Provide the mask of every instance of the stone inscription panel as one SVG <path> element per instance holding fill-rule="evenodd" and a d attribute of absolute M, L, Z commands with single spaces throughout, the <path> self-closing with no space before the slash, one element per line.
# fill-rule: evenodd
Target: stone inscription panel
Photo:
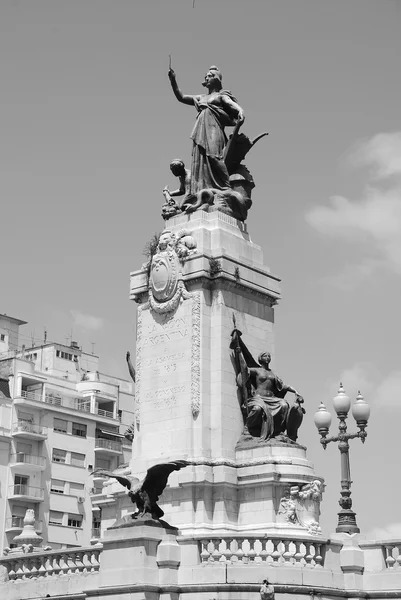
<path fill-rule="evenodd" d="M 152 409 L 172 408 L 178 404 L 189 404 L 191 392 L 191 363 L 192 341 L 192 300 L 185 300 L 173 315 L 156 314 L 149 309 L 142 311 L 140 337 L 137 341 L 140 346 L 140 363 L 138 373 L 140 380 L 140 395 L 139 399 L 142 415 Z M 155 413 L 155 420 L 159 417 Z"/>

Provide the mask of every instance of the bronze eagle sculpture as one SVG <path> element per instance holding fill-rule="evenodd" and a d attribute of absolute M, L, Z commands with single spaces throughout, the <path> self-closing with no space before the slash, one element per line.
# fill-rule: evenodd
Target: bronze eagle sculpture
<path fill-rule="evenodd" d="M 171 472 L 180 470 L 190 464 L 185 460 L 177 460 L 164 463 L 160 463 L 153 466 L 148 469 L 145 478 L 141 481 L 136 477 L 128 475 L 120 475 L 114 472 L 102 469 L 95 469 L 91 474 L 115 478 L 118 482 L 129 490 L 128 493 L 132 502 L 136 504 L 138 511 L 131 516 L 135 519 L 141 517 L 147 513 L 151 514 L 152 518 L 158 520 L 164 515 L 164 511 L 158 506 L 157 501 L 167 485 L 168 478 Z"/>

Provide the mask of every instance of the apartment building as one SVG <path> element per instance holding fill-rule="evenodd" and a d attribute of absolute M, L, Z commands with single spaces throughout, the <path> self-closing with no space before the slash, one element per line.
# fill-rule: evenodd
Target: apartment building
<path fill-rule="evenodd" d="M 19 328 L 26 322 L 0 314 L 0 554 L 4 547 L 12 547 L 14 537 L 22 531 L 24 514 L 28 508 L 35 511 L 37 532 L 55 549 L 89 545 L 100 538 L 101 510 L 94 500 L 102 493 L 103 478 L 95 478 L 89 474 L 96 468 L 114 469 L 130 461 L 131 445 L 122 435 L 133 419 L 133 382 L 99 373 L 99 357 L 83 351 L 73 340 L 69 345 L 48 342 L 27 348 L 19 344 Z"/>

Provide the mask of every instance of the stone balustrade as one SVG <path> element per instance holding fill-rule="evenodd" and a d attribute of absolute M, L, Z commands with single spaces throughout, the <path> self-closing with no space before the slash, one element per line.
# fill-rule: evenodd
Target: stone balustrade
<path fill-rule="evenodd" d="M 9 580 L 26 579 L 46 577 L 53 577 L 61 575 L 83 573 L 95 572 L 99 571 L 99 557 L 103 547 L 100 543 L 88 548 L 67 549 L 24 554 L 0 558 L 0 565 L 7 569 Z"/>
<path fill-rule="evenodd" d="M 263 562 L 278 565 L 293 565 L 319 567 L 324 566 L 324 558 L 327 541 L 310 539 L 294 539 L 282 536 L 274 537 L 250 536 L 242 536 L 234 535 L 222 537 L 211 537 L 200 540 L 200 558 L 202 563 L 211 562 L 239 562 L 245 564 Z"/>
<path fill-rule="evenodd" d="M 401 541 L 394 541 L 390 543 L 386 543 L 382 545 L 384 551 L 385 557 L 385 564 L 388 569 L 397 569 L 401 568 Z"/>

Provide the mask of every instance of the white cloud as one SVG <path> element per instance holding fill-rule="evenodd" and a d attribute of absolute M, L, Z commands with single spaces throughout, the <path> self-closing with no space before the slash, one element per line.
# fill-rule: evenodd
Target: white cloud
<path fill-rule="evenodd" d="M 365 535 L 368 540 L 384 540 L 395 539 L 399 540 L 401 537 L 401 522 L 397 522 L 390 524 L 383 527 L 376 527 L 371 530 Z"/>
<path fill-rule="evenodd" d="M 86 314 L 81 312 L 77 310 L 72 310 L 70 311 L 74 321 L 74 326 L 80 327 L 83 329 L 94 331 L 97 331 L 103 328 L 105 322 L 101 318 Z"/>
<path fill-rule="evenodd" d="M 344 369 L 337 381 L 330 381 L 327 386 L 328 394 L 325 395 L 333 398 L 336 393 L 341 382 L 347 394 L 353 403 L 359 390 L 368 403 L 381 409 L 401 410 L 401 371 L 399 370 L 390 372 L 387 376 L 383 377 L 376 367 L 372 364 L 368 363 L 357 363 L 351 367 Z"/>
<path fill-rule="evenodd" d="M 401 406 L 401 371 L 395 371 L 390 373 L 386 379 L 378 385 L 376 393 L 377 397 L 377 401 L 380 406 L 389 406 L 387 407 Z"/>
<path fill-rule="evenodd" d="M 346 265 L 342 271 L 333 275 L 328 275 L 323 278 L 323 282 L 327 283 L 343 291 L 349 291 L 354 289 L 363 281 L 373 274 L 375 270 L 383 266 L 383 261 L 376 260 L 370 259 L 372 260 L 366 260 L 358 264 L 352 264 Z"/>
<path fill-rule="evenodd" d="M 349 162 L 356 166 L 367 166 L 371 167 L 371 177 L 377 179 L 384 179 L 392 176 L 401 174 L 401 132 L 396 132 L 392 133 L 384 133 L 378 134 L 368 141 L 358 143 L 348 156 Z"/>
<path fill-rule="evenodd" d="M 389 267 L 401 275 L 401 131 L 394 134 L 380 134 L 368 141 L 360 144 L 350 157 L 351 162 L 360 166 L 371 166 L 372 176 L 377 179 L 386 180 L 392 176 L 391 185 L 385 189 L 377 185 L 373 186 L 367 182 L 359 200 L 351 200 L 342 196 L 334 196 L 330 198 L 329 205 L 318 205 L 309 210 L 305 217 L 307 222 L 321 234 L 358 243 L 365 252 L 367 258 L 361 264 L 352 266 L 361 280 L 371 274 L 372 268 Z M 347 280 L 347 272 L 338 279 L 331 282 L 337 284 Z"/>

